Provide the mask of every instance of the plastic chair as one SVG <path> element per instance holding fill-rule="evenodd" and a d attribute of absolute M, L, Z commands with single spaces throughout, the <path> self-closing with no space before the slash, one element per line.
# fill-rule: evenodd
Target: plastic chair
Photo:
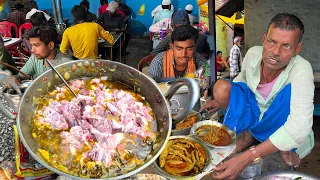
<path fill-rule="evenodd" d="M 31 54 L 31 46 L 29 42 L 27 40 L 23 39 L 23 37 L 24 33 L 28 31 L 28 30 L 32 28 L 32 24 L 30 23 L 25 23 L 21 25 L 20 24 L 19 31 L 19 38 L 22 38 L 23 40 L 22 44 L 21 45 L 21 53 L 27 56 L 30 56 Z"/>
<path fill-rule="evenodd" d="M 18 36 L 18 29 L 16 25 L 14 23 L 6 21 L 2 21 L 4 22 L 0 22 L 0 32 L 4 34 L 6 36 L 4 37 L 8 37 L 17 38 Z"/>
<path fill-rule="evenodd" d="M 156 56 L 156 54 L 152 54 L 147 56 L 146 56 L 140 60 L 139 64 L 138 65 L 138 69 L 141 73 L 143 68 L 145 65 L 150 65 L 150 64 L 155 56 Z"/>
<path fill-rule="evenodd" d="M 21 25 L 20 24 L 19 31 L 19 38 L 23 38 L 23 34 L 27 31 L 32 28 L 32 24 L 30 23 L 25 23 Z"/>

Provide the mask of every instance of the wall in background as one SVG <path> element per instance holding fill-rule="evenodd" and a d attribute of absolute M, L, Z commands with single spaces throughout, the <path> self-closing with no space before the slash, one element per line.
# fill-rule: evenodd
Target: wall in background
<path fill-rule="evenodd" d="M 285 0 L 280 1 L 276 0 L 245 0 L 245 39 L 246 49 L 247 49 L 253 46 L 262 45 L 262 38 L 263 32 L 266 32 L 268 24 L 272 17 L 278 13 L 285 12 L 294 14 L 299 17 L 304 24 L 305 28 L 305 32 L 302 40 L 304 43 L 302 50 L 299 54 L 310 62 L 312 66 L 314 71 L 320 71 L 320 54 L 319 47 L 320 35 L 319 37 L 320 29 L 320 23 L 319 19 L 320 15 L 320 2 L 318 1 Z"/>
<path fill-rule="evenodd" d="M 131 29 L 131 33 L 135 35 L 147 35 L 149 27 L 152 22 L 151 15 L 151 11 L 157 6 L 161 4 L 162 0 L 121 0 L 125 3 L 133 10 Z M 74 5 L 80 4 L 81 0 L 62 0 L 62 8 L 63 17 L 69 18 L 69 23 L 72 23 L 72 19 L 71 10 Z M 198 9 L 197 0 L 170 0 L 175 8 L 175 10 L 180 7 L 180 8 L 184 9 L 187 4 L 192 4 L 194 8 L 193 15 L 198 16 Z M 52 12 L 52 5 L 51 0 L 36 0 L 38 4 L 40 10 L 47 10 Z M 100 6 L 100 0 L 89 0 L 90 4 L 91 4 L 90 8 L 90 12 L 97 14 L 97 11 Z M 145 11 L 144 15 L 138 15 L 138 12 L 142 4 L 145 4 Z"/>

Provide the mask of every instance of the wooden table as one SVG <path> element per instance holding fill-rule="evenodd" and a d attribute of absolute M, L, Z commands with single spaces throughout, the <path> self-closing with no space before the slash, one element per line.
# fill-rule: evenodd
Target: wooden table
<path fill-rule="evenodd" d="M 114 61 L 113 56 L 113 47 L 120 39 L 119 47 L 120 45 L 119 51 L 119 55 L 120 61 L 121 63 L 122 56 L 121 47 L 122 45 L 121 38 L 124 33 L 122 32 L 118 33 L 110 33 L 113 35 L 114 39 L 114 43 L 112 44 L 111 44 L 103 39 L 99 39 L 98 42 L 99 47 L 108 48 L 110 48 L 110 60 Z M 106 54 L 106 51 L 105 52 Z"/>

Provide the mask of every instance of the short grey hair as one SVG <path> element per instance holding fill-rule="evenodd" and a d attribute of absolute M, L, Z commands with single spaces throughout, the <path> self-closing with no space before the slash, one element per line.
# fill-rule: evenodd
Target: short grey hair
<path fill-rule="evenodd" d="M 296 16 L 292 14 L 286 13 L 282 13 L 278 14 L 272 18 L 268 26 L 268 30 L 272 24 L 273 24 L 275 28 L 279 28 L 282 30 L 295 30 L 297 27 L 300 31 L 300 33 L 299 42 L 300 42 L 304 33 L 304 26 L 301 20 Z"/>

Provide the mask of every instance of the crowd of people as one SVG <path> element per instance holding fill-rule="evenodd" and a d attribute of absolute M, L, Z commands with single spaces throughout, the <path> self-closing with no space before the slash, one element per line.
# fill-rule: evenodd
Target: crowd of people
<path fill-rule="evenodd" d="M 308 61 L 298 55 L 303 46 L 302 39 L 304 31 L 304 26 L 300 19 L 294 15 L 285 13 L 278 14 L 270 21 L 267 31 L 263 36 L 263 45 L 250 48 L 243 59 L 241 52 L 243 38 L 238 36 L 234 38 L 234 44 L 225 60 L 221 58 L 223 53 L 212 46 L 212 38 L 209 38 L 200 31 L 192 26 L 197 20 L 192 16 L 193 6 L 188 4 L 184 9 L 175 10 L 170 0 L 163 0 L 161 5 L 157 6 L 152 12 L 153 23 L 149 29 L 155 32 L 166 31 L 165 35 L 151 53 L 153 58 L 148 73 L 158 82 L 164 82 L 183 77 L 189 77 L 194 78 L 196 71 L 200 68 L 204 68 L 204 97 L 212 96 L 213 100 L 204 105 L 201 110 L 209 109 L 213 111 L 223 108 L 226 112 L 224 123 L 232 129 L 236 128 L 236 134 L 243 134 L 242 138 L 237 140 L 234 153 L 241 153 L 215 167 L 214 179 L 233 179 L 248 165 L 255 160 L 279 151 L 283 160 L 288 165 L 298 166 L 301 158 L 305 157 L 313 147 L 313 134 L 312 129 L 314 88 L 312 67 Z M 22 13 L 23 5 L 16 3 L 15 10 L 7 18 L 18 26 L 29 20 L 34 26 L 24 34 L 24 38 L 31 44 L 32 55 L 21 70 L 27 77 L 14 71 L 17 81 L 38 76 L 49 68 L 46 59 L 55 62 L 89 58 L 94 59 L 98 58 L 98 39 L 101 38 L 112 44 L 114 40 L 112 33 L 128 33 L 128 27 L 125 21 L 132 13 L 129 7 L 118 0 L 109 3 L 105 0 L 101 0 L 101 6 L 98 11 L 98 16 L 90 12 L 90 4 L 88 0 L 84 0 L 72 8 L 71 12 L 73 17 L 74 25 L 66 29 L 63 34 L 60 47 L 58 47 L 58 35 L 56 30 L 50 26 L 51 17 L 43 11 L 39 10 L 35 1 L 31 1 L 31 10 L 26 14 Z M 216 55 L 216 68 L 218 72 L 230 71 L 230 79 L 217 81 L 214 85 L 210 84 L 210 58 L 212 54 Z M 0 58 L 9 60 L 5 63 L 14 64 L 0 37 Z M 260 141 L 257 145 L 252 147 L 254 140 Z M 212 89 L 213 93 L 209 94 L 208 89 Z M 129 43 L 125 42 L 125 48 Z"/>

